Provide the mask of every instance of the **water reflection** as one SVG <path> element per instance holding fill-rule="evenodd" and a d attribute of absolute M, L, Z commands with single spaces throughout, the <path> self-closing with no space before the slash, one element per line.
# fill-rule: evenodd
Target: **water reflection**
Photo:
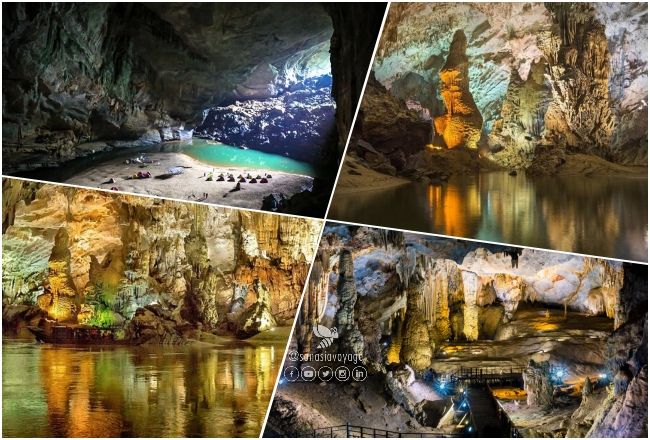
<path fill-rule="evenodd" d="M 329 218 L 375 225 L 472 238 L 642 261 L 647 261 L 647 214 L 648 182 L 646 178 L 594 177 L 571 176 L 530 178 L 524 175 L 510 176 L 504 172 L 487 172 L 472 176 L 454 176 L 447 185 L 437 186 L 415 183 L 383 190 L 360 192 L 350 195 L 335 194 Z"/>
<path fill-rule="evenodd" d="M 127 437 L 255 437 L 259 435 L 278 371 L 284 345 L 272 344 L 254 347 L 241 345 L 217 348 L 163 348 L 147 349 L 131 347 L 111 348 L 67 348 L 4 340 L 3 349 L 3 436 L 40 437 Z"/>

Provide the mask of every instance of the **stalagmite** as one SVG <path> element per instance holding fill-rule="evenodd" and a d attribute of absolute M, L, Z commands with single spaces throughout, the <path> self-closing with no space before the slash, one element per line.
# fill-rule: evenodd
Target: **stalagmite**
<path fill-rule="evenodd" d="M 429 331 L 425 322 L 423 311 L 420 309 L 421 299 L 425 287 L 424 281 L 419 275 L 415 275 L 411 280 L 407 288 L 407 306 L 402 340 L 400 354 L 400 360 L 410 366 L 416 371 L 420 371 L 429 367 L 433 353 L 432 346 L 429 335 Z"/>
<path fill-rule="evenodd" d="M 335 318 L 340 341 L 339 352 L 344 353 L 356 354 L 363 358 L 364 352 L 364 341 L 355 321 L 355 306 L 357 302 L 357 295 L 354 277 L 354 266 L 352 254 L 349 250 L 345 249 L 341 251 L 339 262 L 339 278 L 337 288 L 337 293 L 340 302 L 340 306 Z"/>
<path fill-rule="evenodd" d="M 434 123 L 436 134 L 442 137 L 447 148 L 451 149 L 461 147 L 476 149 L 481 136 L 481 131 L 483 123 L 483 119 L 469 90 L 469 61 L 466 54 L 467 40 L 465 34 L 462 30 L 457 30 L 454 35 L 449 50 L 447 61 L 440 71 L 440 92 L 446 108 L 446 114 L 434 118 Z"/>
<path fill-rule="evenodd" d="M 474 341 L 478 339 L 479 333 L 479 320 L 478 322 L 479 308 L 477 305 L 477 299 L 482 286 L 480 277 L 476 273 L 463 270 L 462 273 L 463 285 L 465 301 L 463 312 L 463 332 L 466 339 L 470 341 Z"/>

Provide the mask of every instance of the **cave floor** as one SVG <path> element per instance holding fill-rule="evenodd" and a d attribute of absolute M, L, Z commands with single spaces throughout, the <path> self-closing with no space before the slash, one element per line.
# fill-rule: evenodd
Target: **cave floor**
<path fill-rule="evenodd" d="M 581 382 L 585 376 L 596 377 L 599 373 L 599 369 L 605 361 L 604 346 L 607 335 L 613 331 L 613 320 L 599 316 L 590 316 L 575 312 L 568 312 L 565 319 L 563 310 L 548 309 L 549 317 L 546 316 L 547 309 L 534 307 L 522 307 L 516 312 L 513 320 L 499 329 L 496 340 L 482 340 L 471 342 L 445 342 L 440 347 L 439 353 L 431 365 L 435 370 L 441 372 L 452 372 L 462 368 L 507 368 L 525 366 L 531 358 L 536 361 L 548 361 L 555 365 L 560 365 L 567 369 L 566 382 Z"/>
<path fill-rule="evenodd" d="M 409 415 L 403 407 L 395 403 L 388 403 L 384 390 L 385 384 L 383 376 L 369 376 L 366 381 L 349 383 L 322 382 L 318 384 L 314 383 L 286 383 L 278 387 L 276 394 L 276 399 L 286 400 L 298 405 L 300 413 L 299 420 L 311 423 L 310 429 L 349 424 L 366 427 L 394 431 L 427 433 L 436 431 L 420 425 L 415 418 Z"/>
<path fill-rule="evenodd" d="M 273 176 L 267 184 L 258 183 L 254 184 L 242 183 L 240 191 L 231 192 L 237 183 L 229 182 L 206 181 L 206 176 L 213 171 L 217 176 L 221 173 L 245 174 L 250 172 L 254 176 L 269 170 L 255 168 L 217 167 L 205 164 L 181 153 L 147 153 L 147 157 L 154 162 L 143 167 L 137 164 L 125 164 L 123 159 L 115 159 L 93 165 L 64 181 L 69 184 L 105 189 L 116 187 L 121 191 L 192 201 L 197 201 L 253 209 L 262 209 L 262 198 L 272 193 L 281 193 L 288 197 L 312 187 L 313 177 L 274 171 L 268 171 Z M 170 167 L 184 167 L 184 173 L 165 179 L 155 177 L 165 175 Z M 153 177 L 145 179 L 128 179 L 139 171 L 150 172 Z M 107 183 L 112 178 L 116 183 Z M 207 199 L 202 195 L 208 193 Z"/>

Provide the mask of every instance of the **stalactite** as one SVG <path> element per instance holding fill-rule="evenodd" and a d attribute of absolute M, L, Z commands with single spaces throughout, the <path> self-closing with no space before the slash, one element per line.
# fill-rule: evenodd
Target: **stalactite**
<path fill-rule="evenodd" d="M 396 265 L 396 271 L 399 277 L 402 284 L 408 289 L 410 279 L 415 272 L 417 265 L 417 255 L 415 249 L 411 247 L 406 247 L 401 253 L 399 257 L 398 261 Z"/>

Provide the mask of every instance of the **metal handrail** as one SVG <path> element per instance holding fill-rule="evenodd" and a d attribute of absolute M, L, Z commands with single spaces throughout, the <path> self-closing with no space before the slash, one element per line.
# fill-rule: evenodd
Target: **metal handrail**
<path fill-rule="evenodd" d="M 458 435 L 441 432 L 405 432 L 395 431 L 378 428 L 374 428 L 356 425 L 347 424 L 345 425 L 338 425 L 313 429 L 313 437 L 334 437 L 335 433 L 343 434 L 348 438 L 447 438 L 458 437 Z"/>

